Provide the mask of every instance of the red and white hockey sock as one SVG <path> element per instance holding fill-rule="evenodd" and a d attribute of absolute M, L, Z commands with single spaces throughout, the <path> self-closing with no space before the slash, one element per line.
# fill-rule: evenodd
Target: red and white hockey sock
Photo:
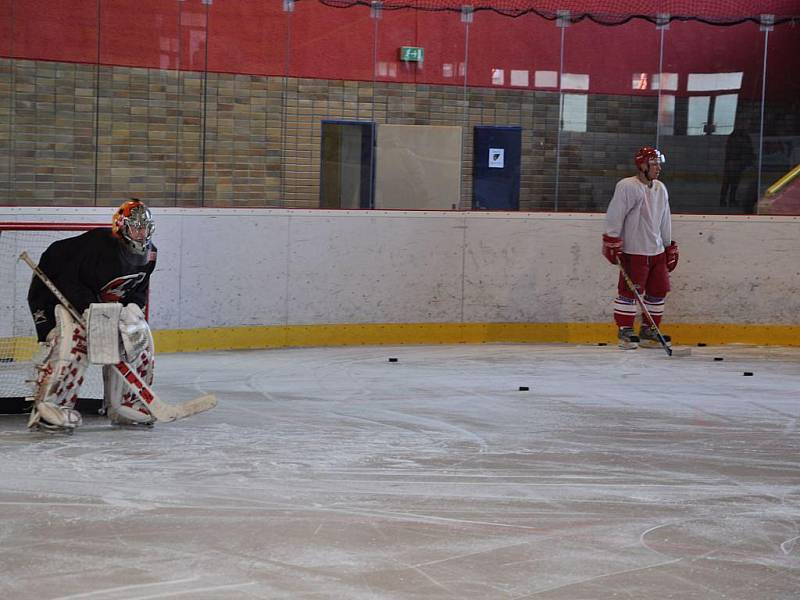
<path fill-rule="evenodd" d="M 613 304 L 615 321 L 618 327 L 633 327 L 636 314 L 636 306 L 634 298 L 629 298 L 620 295 L 615 299 Z"/>
<path fill-rule="evenodd" d="M 660 323 L 663 316 L 665 303 L 665 298 L 653 297 L 654 296 L 645 295 L 643 299 L 644 300 L 644 304 L 651 316 L 656 326 L 660 326 Z"/>

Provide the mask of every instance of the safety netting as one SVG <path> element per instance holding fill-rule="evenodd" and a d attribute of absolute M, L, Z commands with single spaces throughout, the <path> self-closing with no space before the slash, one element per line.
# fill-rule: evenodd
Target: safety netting
<path fill-rule="evenodd" d="M 517 17 L 533 13 L 546 20 L 560 19 L 566 22 L 575 23 L 587 20 L 606 26 L 622 25 L 633 20 L 645 20 L 660 26 L 675 21 L 694 21 L 717 26 L 731 26 L 749 22 L 770 26 L 785 25 L 798 27 L 800 34 L 800 0 L 748 1 L 722 0 L 667 0 L 656 2 L 649 0 L 596 0 L 590 1 L 560 0 L 346 0 L 318 0 L 329 7 L 346 8 L 357 6 L 378 7 L 382 10 L 407 10 L 469 12 L 490 11 L 509 17 Z"/>

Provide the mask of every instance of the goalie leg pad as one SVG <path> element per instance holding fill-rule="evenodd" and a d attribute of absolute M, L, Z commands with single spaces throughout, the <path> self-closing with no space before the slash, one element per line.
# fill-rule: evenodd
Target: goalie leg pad
<path fill-rule="evenodd" d="M 130 388 L 125 382 L 123 377 L 115 367 L 111 365 L 103 366 L 104 392 L 104 401 L 107 408 L 107 414 L 112 423 L 124 425 L 151 424 L 155 422 L 155 418 L 151 415 L 146 406 L 131 392 Z"/>
<path fill-rule="evenodd" d="M 138 305 L 131 303 L 122 308 L 119 318 L 119 330 L 125 352 L 128 362 L 135 365 L 136 361 L 147 359 L 151 361 L 154 354 L 154 343 L 150 329 L 142 311 Z"/>
<path fill-rule="evenodd" d="M 54 430 L 73 430 L 83 422 L 80 413 L 74 409 L 84 378 L 84 373 L 88 364 L 85 332 L 80 324 L 75 321 L 66 309 L 59 305 L 55 309 L 56 326 L 48 335 L 47 339 L 42 345 L 41 358 L 37 361 L 36 370 L 35 391 L 32 399 L 34 403 L 28 424 L 28 428 L 37 427 Z"/>
<path fill-rule="evenodd" d="M 125 356 L 129 364 L 150 387 L 154 377 L 154 344 L 149 327 L 140 308 L 134 304 L 129 304 L 122 309 L 119 321 L 119 329 Z M 146 407 L 130 389 L 117 369 L 112 366 L 107 366 L 103 368 L 104 376 L 105 400 L 109 417 L 115 424 L 153 424 L 155 420 Z"/>

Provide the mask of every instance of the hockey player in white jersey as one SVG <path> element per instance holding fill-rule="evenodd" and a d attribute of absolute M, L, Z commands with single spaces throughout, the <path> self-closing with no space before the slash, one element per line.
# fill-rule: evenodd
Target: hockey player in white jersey
<path fill-rule="evenodd" d="M 29 427 L 52 431 L 72 431 L 82 423 L 81 415 L 75 408 L 84 373 L 89 363 L 103 364 L 104 402 L 109 418 L 116 424 L 152 424 L 154 419 L 144 404 L 133 394 L 114 365 L 124 359 L 147 385 L 152 385 L 154 360 L 153 340 L 144 313 L 150 277 L 156 263 L 156 250 L 152 242 L 154 223 L 149 209 L 139 199 L 132 199 L 122 204 L 114 214 L 111 228 L 98 228 L 75 237 L 55 242 L 42 255 L 39 267 L 77 312 L 80 320 L 62 305 L 50 289 L 35 274 L 30 287 L 28 301 L 42 349 L 36 370 L 36 385 Z"/>
<path fill-rule="evenodd" d="M 667 188 L 658 178 L 666 158 L 660 151 L 651 147 L 641 147 L 634 157 L 637 174 L 619 181 L 607 210 L 603 238 L 603 255 L 617 267 L 618 259 L 643 297 L 644 304 L 659 329 L 664 310 L 665 299 L 670 289 L 669 273 L 677 266 L 679 256 L 677 244 L 672 238 L 671 214 Z M 618 283 L 618 294 L 614 302 L 614 317 L 618 330 L 619 346 L 624 349 L 636 349 L 639 345 L 657 347 L 661 344 L 653 327 L 643 320 L 637 336 L 634 327 L 637 310 L 635 296 L 620 273 Z M 668 344 L 669 336 L 663 336 Z"/>

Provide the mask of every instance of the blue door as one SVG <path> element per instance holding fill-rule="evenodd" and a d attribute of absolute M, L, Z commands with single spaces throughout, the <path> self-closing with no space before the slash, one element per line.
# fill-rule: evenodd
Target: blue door
<path fill-rule="evenodd" d="M 320 208 L 330 209 L 374 209 L 374 152 L 375 124 L 371 122 L 339 121 L 323 120 L 321 126 Z"/>
<path fill-rule="evenodd" d="M 519 209 L 521 142 L 521 126 L 475 126 L 474 131 L 473 176 L 473 210 L 515 211 Z"/>

